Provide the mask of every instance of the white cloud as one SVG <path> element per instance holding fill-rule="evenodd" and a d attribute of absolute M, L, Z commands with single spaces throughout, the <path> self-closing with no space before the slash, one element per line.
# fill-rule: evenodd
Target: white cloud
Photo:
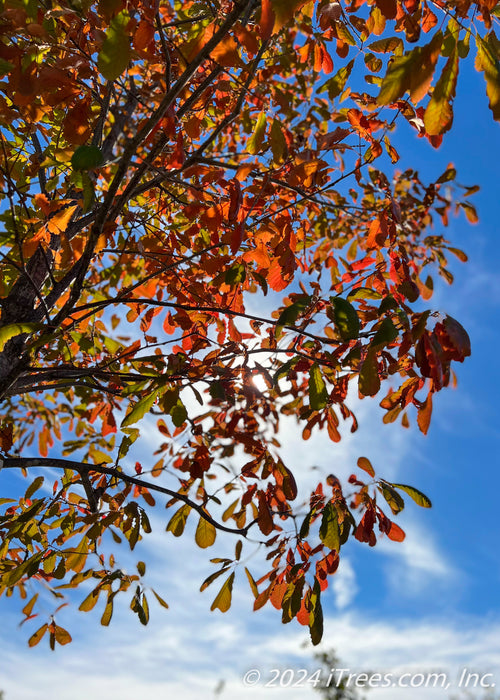
<path fill-rule="evenodd" d="M 358 591 L 358 587 L 356 583 L 356 576 L 355 571 L 349 559 L 344 556 L 341 561 L 341 565 L 332 580 L 331 585 L 335 598 L 336 607 L 340 610 L 347 608 L 353 602 Z"/>
<path fill-rule="evenodd" d="M 6 700 L 38 700 L 42 688 L 55 700 L 88 700 L 136 700 L 140 698 L 155 700 L 181 696 L 186 700 L 211 698 L 220 679 L 227 681 L 221 699 L 271 698 L 292 700 L 319 696 L 308 686 L 297 688 L 263 687 L 273 668 L 314 667 L 310 650 L 302 648 L 309 632 L 294 622 L 282 627 L 279 612 L 268 606 L 262 611 L 252 614 L 252 599 L 245 577 L 238 575 L 234 587 L 232 608 L 225 616 L 208 610 L 224 579 L 219 579 L 204 593 L 198 592 L 201 581 L 216 568 L 207 562 L 210 557 L 232 555 L 235 539 L 218 532 L 216 545 L 207 554 L 193 544 L 194 515 L 189 521 L 184 537 L 177 539 L 163 531 L 174 509 L 164 512 L 160 499 L 152 519 L 153 531 L 132 553 L 120 552 L 118 558 L 130 572 L 140 558 L 148 563 L 148 580 L 168 602 L 171 608 L 166 613 L 158 608 L 150 595 L 152 621 L 144 629 L 128 609 L 128 600 L 118 603 L 110 629 L 99 627 L 99 609 L 86 615 L 64 610 L 56 618 L 73 633 L 74 643 L 53 653 L 46 650 L 46 640 L 30 651 L 25 646 L 28 629 L 15 630 L 11 614 L 12 606 L 3 600 L 0 610 L 6 612 L 0 636 L 0 687 L 6 691 Z M 352 612 L 357 586 L 352 560 L 344 556 L 339 571 L 331 581 L 337 610 L 351 612 L 326 616 L 324 648 L 333 644 L 342 663 L 354 669 L 401 671 L 409 667 L 417 670 L 436 667 L 483 666 L 487 670 L 499 662 L 494 641 L 500 630 L 499 621 L 485 622 L 481 628 L 472 617 L 462 622 L 434 620 L 415 622 L 369 618 Z M 300 429 L 293 418 L 282 419 L 280 438 L 285 462 L 294 472 L 303 494 L 331 472 L 344 479 L 355 469 L 358 456 L 370 457 L 378 475 L 393 480 L 405 470 L 405 480 L 413 483 L 405 459 L 418 443 L 418 434 L 381 424 L 381 411 L 374 401 L 361 401 L 353 394 L 349 401 L 360 422 L 360 430 L 352 436 L 347 425 L 340 443 L 333 444 L 325 434 L 313 433 L 312 439 L 304 443 Z M 411 521 L 406 542 L 398 544 L 381 540 L 376 550 L 366 555 L 387 561 L 388 580 L 402 581 L 399 587 L 413 590 L 415 595 L 427 591 L 425 582 L 449 584 L 455 573 L 421 523 L 426 513 L 422 513 L 419 521 Z M 140 459 L 146 470 L 158 436 L 147 419 L 142 426 L 148 457 L 131 450 L 130 460 Z M 243 688 L 242 675 L 250 668 L 260 669 L 263 682 L 254 688 Z M 253 570 L 264 558 L 259 550 L 247 565 Z M 374 689 L 369 697 L 383 697 Z M 418 700 L 429 697 L 419 693 Z"/>
<path fill-rule="evenodd" d="M 412 517 L 404 527 L 406 538 L 402 543 L 396 543 L 384 538 L 379 539 L 377 547 L 379 553 L 384 555 L 390 559 L 387 568 L 387 577 L 388 585 L 396 587 L 405 595 L 416 595 L 420 594 L 430 587 L 438 585 L 448 586 L 452 580 L 458 577 L 459 573 L 442 550 L 441 551 L 432 534 L 421 524 Z"/>
<path fill-rule="evenodd" d="M 22 649 L 3 632 L 0 642 L 0 687 L 6 691 L 6 700 L 38 700 L 43 690 L 56 700 L 86 700 L 89 696 L 97 700 L 146 698 L 153 700 L 181 696 L 187 700 L 212 698 L 218 682 L 224 679 L 225 687 L 221 697 L 236 700 L 251 698 L 318 698 L 307 683 L 297 688 L 264 687 L 273 677 L 272 669 L 292 669 L 296 675 L 299 668 L 315 669 L 317 662 L 303 645 L 307 632 L 294 623 L 286 628 L 280 625 L 277 614 L 267 611 L 255 615 L 245 613 L 242 600 L 228 616 L 211 615 L 195 602 L 180 613 L 155 616 L 151 626 L 145 629 L 119 612 L 116 624 L 108 629 L 95 627 L 96 621 L 84 616 L 82 626 L 83 636 L 75 637 L 74 644 L 51 653 L 40 647 L 30 650 Z M 404 673 L 446 672 L 451 685 L 447 691 L 420 688 L 416 691 L 397 688 L 371 689 L 369 697 L 394 700 L 406 697 L 422 700 L 449 697 L 463 668 L 484 673 L 497 672 L 500 667 L 500 619 L 480 620 L 471 617 L 459 619 L 383 620 L 358 613 L 326 616 L 323 649 L 334 648 L 343 668 L 355 673 L 367 670 L 392 674 L 395 680 Z M 242 678 L 249 669 L 257 669 L 261 674 L 261 680 L 256 687 L 244 688 Z"/>

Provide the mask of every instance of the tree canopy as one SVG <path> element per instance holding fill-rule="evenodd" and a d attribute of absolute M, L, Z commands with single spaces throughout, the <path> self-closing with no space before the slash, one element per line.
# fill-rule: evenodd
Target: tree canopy
<path fill-rule="evenodd" d="M 39 595 L 52 594 L 56 608 L 65 590 L 82 588 L 80 610 L 89 611 L 101 600 L 103 625 L 110 624 L 115 596 L 128 593 L 141 623 L 149 622 L 149 594 L 143 561 L 132 574 L 119 567 L 108 542 L 134 547 L 151 529 L 149 514 L 166 507 L 166 536 L 193 536 L 199 548 L 210 548 L 219 530 L 234 534 L 235 545 L 200 588 L 215 587 L 212 610 L 228 611 L 235 577 L 253 590 L 256 610 L 270 601 L 289 620 L 308 626 L 315 645 L 323 634 L 321 595 L 339 565 L 341 548 L 351 536 L 372 546 L 381 535 L 401 542 L 405 532 L 393 521 L 408 497 L 424 508 L 431 503 L 417 488 L 378 477 L 368 457 L 360 456 L 347 484 L 331 474 L 310 493 L 299 492 L 294 474 L 305 465 L 284 462 L 279 443 L 280 417 L 295 416 L 305 441 L 319 429 L 337 444 L 345 422 L 353 433 L 358 425 L 348 397 L 378 397 L 386 422 L 414 420 L 424 434 L 429 428 L 434 394 L 455 381 L 452 366 L 470 354 L 470 339 L 460 323 L 430 304 L 436 273 L 450 283 L 449 255 L 467 260 L 443 235 L 451 215 L 461 212 L 474 223 L 473 187 L 457 186 L 452 163 L 435 182 L 423 182 L 416 170 L 398 171 L 394 131 L 407 128 L 437 149 L 453 123 L 453 104 L 461 62 L 472 61 L 483 78 L 493 118 L 500 119 L 500 45 L 494 30 L 500 8 L 494 0 L 356 0 L 330 3 L 320 0 L 5 0 L 0 5 L 0 142 L 1 226 L 0 331 L 1 467 L 23 476 L 16 481 L 0 473 L 0 594 L 20 596 L 25 621 L 38 615 Z M 53 614 L 29 637 L 32 647 L 47 634 L 51 647 L 72 641 Z M 255 578 L 241 558 L 248 541 L 259 543 L 266 574 Z M 165 608 L 162 591 L 152 593 Z M 141 462 L 130 457 L 139 446 Z"/>

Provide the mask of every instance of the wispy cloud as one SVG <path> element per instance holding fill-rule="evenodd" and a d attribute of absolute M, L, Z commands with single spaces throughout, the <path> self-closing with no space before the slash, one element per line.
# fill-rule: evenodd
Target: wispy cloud
<path fill-rule="evenodd" d="M 386 566 L 388 584 L 395 586 L 405 595 L 415 595 L 424 593 L 437 585 L 446 586 L 460 574 L 454 564 L 449 561 L 449 557 L 441 550 L 431 532 L 419 522 L 412 517 L 405 526 L 406 538 L 402 543 L 395 543 L 385 538 L 378 540 L 378 552 L 388 558 L 388 562 Z"/>
<path fill-rule="evenodd" d="M 43 688 L 56 700 L 85 700 L 90 696 L 98 700 L 136 700 L 140 697 L 156 700 L 180 696 L 189 700 L 212 698 L 218 681 L 225 680 L 225 689 L 220 697 L 235 700 L 250 698 L 293 698 L 318 697 L 307 684 L 295 688 L 265 687 L 275 675 L 271 669 L 316 669 L 310 648 L 304 648 L 307 632 L 295 624 L 283 628 L 273 610 L 254 615 L 244 611 L 244 601 L 240 601 L 229 616 L 211 615 L 195 602 L 187 610 L 154 618 L 151 627 L 143 629 L 119 612 L 116 624 L 109 629 L 95 628 L 95 619 L 83 618 L 81 634 L 74 644 L 52 654 L 42 648 L 26 651 L 4 637 L 0 642 L 0 685 L 6 692 L 6 700 L 38 700 Z M 325 617 L 326 630 L 321 649 L 334 648 L 344 667 L 351 672 L 370 671 L 393 674 L 395 680 L 404 673 L 446 672 L 452 685 L 449 691 L 420 688 L 416 691 L 398 688 L 372 689 L 369 697 L 395 699 L 406 697 L 425 700 L 437 697 L 448 698 L 463 668 L 484 673 L 497 672 L 500 667 L 500 619 L 482 620 L 471 617 L 457 619 L 385 620 L 357 613 Z M 250 688 L 243 686 L 243 676 L 250 669 L 257 669 L 261 675 L 260 683 Z"/>
<path fill-rule="evenodd" d="M 335 602 L 336 606 L 340 611 L 346 608 L 353 602 L 358 591 L 358 587 L 356 583 L 356 576 L 355 571 L 350 561 L 347 557 L 343 557 L 341 566 L 333 578 L 331 585 L 335 596 Z"/>

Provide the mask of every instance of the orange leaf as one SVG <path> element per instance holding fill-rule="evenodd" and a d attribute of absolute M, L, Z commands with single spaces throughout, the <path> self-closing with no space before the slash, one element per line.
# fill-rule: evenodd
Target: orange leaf
<path fill-rule="evenodd" d="M 134 48 L 139 51 L 145 50 L 152 43 L 154 39 L 155 30 L 153 25 L 149 22 L 145 20 L 141 20 L 136 31 L 134 35 L 133 42 Z"/>
<path fill-rule="evenodd" d="M 272 261 L 267 278 L 268 283 L 274 291 L 280 291 L 286 288 L 290 282 L 290 280 L 288 276 L 284 274 L 284 272 L 277 259 L 276 258 Z"/>
<path fill-rule="evenodd" d="M 332 72 L 334 67 L 333 61 L 330 55 L 325 46 L 322 46 L 322 69 L 325 74 L 328 74 Z"/>
<path fill-rule="evenodd" d="M 369 459 L 365 457 L 362 457 L 358 458 L 357 463 L 358 467 L 362 469 L 370 475 L 370 476 L 375 477 L 375 472 L 373 467 Z"/>
<path fill-rule="evenodd" d="M 238 45 L 232 35 L 225 38 L 212 50 L 211 55 L 213 59 L 223 66 L 228 67 L 243 67 L 243 63 L 238 53 Z"/>
<path fill-rule="evenodd" d="M 74 145 L 81 145 L 85 143 L 93 132 L 90 124 L 91 114 L 90 104 L 89 100 L 85 99 L 78 102 L 68 111 L 63 123 L 63 131 L 64 137 L 69 144 Z"/>
<path fill-rule="evenodd" d="M 51 209 L 50 202 L 45 194 L 39 193 L 34 195 L 34 202 L 37 208 L 41 210 L 46 217 L 48 217 L 50 213 Z"/>
<path fill-rule="evenodd" d="M 50 217 L 45 226 L 45 230 L 50 234 L 59 235 L 65 231 L 71 219 L 73 214 L 77 208 L 77 204 L 73 206 L 63 207 L 56 212 Z"/>
<path fill-rule="evenodd" d="M 275 21 L 275 14 L 272 7 L 271 0 L 262 0 L 261 7 L 261 16 L 259 22 L 259 34 L 263 40 L 269 39 L 273 32 Z"/>
<path fill-rule="evenodd" d="M 427 434 L 430 423 L 432 412 L 432 393 L 430 390 L 424 403 L 420 406 L 418 410 L 417 423 L 420 429 L 423 434 Z"/>
<path fill-rule="evenodd" d="M 401 542 L 405 539 L 405 532 L 397 525 L 391 521 L 390 529 L 387 531 L 387 535 L 391 540 Z"/>

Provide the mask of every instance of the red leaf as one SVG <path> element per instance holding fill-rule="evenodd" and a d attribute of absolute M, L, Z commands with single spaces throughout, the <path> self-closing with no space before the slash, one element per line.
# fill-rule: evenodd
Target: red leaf
<path fill-rule="evenodd" d="M 230 248 L 232 253 L 235 254 L 240 247 L 243 241 L 245 230 L 245 222 L 241 222 L 235 225 L 231 233 L 230 240 Z"/>
<path fill-rule="evenodd" d="M 464 358 L 471 355 L 471 345 L 469 336 L 461 324 L 450 316 L 446 316 L 444 322 L 436 324 L 434 332 L 441 347 L 443 355 L 446 359 L 463 362 Z"/>
<path fill-rule="evenodd" d="M 275 14 L 272 7 L 271 0 L 262 0 L 261 7 L 261 16 L 259 22 L 259 34 L 263 40 L 269 39 L 273 32 L 275 21 Z"/>
<path fill-rule="evenodd" d="M 260 529 L 265 536 L 271 533 L 274 527 L 272 516 L 267 501 L 265 493 L 263 491 L 259 491 L 258 496 L 258 524 Z"/>
<path fill-rule="evenodd" d="M 397 0 L 376 0 L 376 5 L 380 10 L 383 16 L 387 19 L 395 19 L 397 12 Z"/>

